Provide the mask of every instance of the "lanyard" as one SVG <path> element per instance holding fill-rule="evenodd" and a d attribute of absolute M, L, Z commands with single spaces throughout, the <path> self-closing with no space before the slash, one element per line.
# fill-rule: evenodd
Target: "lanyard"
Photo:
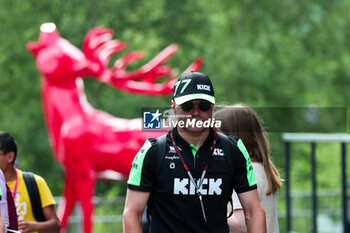
<path fill-rule="evenodd" d="M 210 157 L 203 171 L 200 179 L 199 184 L 196 183 L 189 169 L 180 152 L 178 148 L 175 143 L 175 141 L 173 137 L 172 131 L 171 130 L 170 134 L 172 141 L 172 143 L 176 151 L 176 152 L 180 159 L 186 172 L 196 189 L 196 194 L 197 192 L 200 201 L 203 217 L 206 223 L 207 221 L 206 216 L 202 199 L 202 195 L 200 190 L 203 183 L 206 172 L 209 164 L 211 160 L 212 159 L 216 144 L 216 133 L 214 130 L 214 137 L 213 144 Z"/>
<path fill-rule="evenodd" d="M 12 195 L 14 200 L 15 200 L 16 192 L 17 192 L 18 180 L 18 174 L 17 169 L 15 169 L 16 173 L 16 181 L 14 187 L 14 189 Z"/>

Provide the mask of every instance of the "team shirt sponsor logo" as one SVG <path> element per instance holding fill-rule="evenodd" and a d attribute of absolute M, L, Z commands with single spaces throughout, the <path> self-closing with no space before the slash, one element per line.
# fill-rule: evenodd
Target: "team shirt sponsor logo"
<path fill-rule="evenodd" d="M 215 148 L 214 151 L 213 156 L 224 156 L 224 154 L 223 149 L 217 148 Z"/>
<path fill-rule="evenodd" d="M 176 153 L 176 151 L 174 147 L 175 146 L 169 146 L 169 153 Z"/>
<path fill-rule="evenodd" d="M 176 155 L 172 156 L 165 156 L 165 159 L 172 160 L 176 160 L 180 158 Z"/>
<path fill-rule="evenodd" d="M 174 187 L 173 194 L 178 195 L 195 195 L 196 193 L 196 188 L 189 178 L 174 178 Z M 222 179 L 220 178 L 204 178 L 202 186 L 200 191 L 202 195 L 221 195 L 222 191 L 221 184 L 222 186 Z M 195 179 L 198 184 L 199 180 L 198 178 L 198 180 Z"/>

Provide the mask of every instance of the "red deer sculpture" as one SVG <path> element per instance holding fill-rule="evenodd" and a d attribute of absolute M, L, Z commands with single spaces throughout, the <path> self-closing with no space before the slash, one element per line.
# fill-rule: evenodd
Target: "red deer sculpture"
<path fill-rule="evenodd" d="M 149 62 L 135 71 L 129 72 L 125 70 L 127 65 L 143 57 L 143 52 L 131 52 L 116 61 L 111 69 L 107 66 L 112 55 L 126 48 L 126 43 L 116 40 L 112 40 L 113 35 L 112 31 L 101 27 L 90 30 L 84 39 L 82 51 L 60 36 L 54 23 L 46 23 L 40 26 L 39 42 L 29 42 L 26 47 L 35 57 L 38 70 L 42 75 L 41 83 L 42 89 L 42 99 L 45 119 L 51 146 L 56 159 L 63 167 L 65 176 L 64 181 L 64 192 L 63 213 L 60 217 L 62 224 L 62 232 L 64 232 L 67 225 L 69 216 L 77 202 L 80 202 L 83 215 L 83 229 L 85 233 L 92 232 L 92 220 L 94 207 L 92 201 L 94 194 L 97 173 L 106 170 L 113 170 L 123 175 L 126 180 L 131 167 L 132 159 L 147 138 L 160 136 L 161 132 L 147 132 L 141 131 L 142 124 L 140 119 L 123 119 L 112 116 L 107 113 L 94 109 L 87 101 L 84 90 L 82 78 L 92 77 L 115 88 L 126 92 L 150 95 L 166 95 L 171 94 L 176 75 L 171 67 L 163 65 L 177 50 L 177 45 L 170 45 Z M 203 62 L 198 58 L 185 72 L 198 70 Z M 168 76 L 165 82 L 157 83 L 157 79 Z"/>

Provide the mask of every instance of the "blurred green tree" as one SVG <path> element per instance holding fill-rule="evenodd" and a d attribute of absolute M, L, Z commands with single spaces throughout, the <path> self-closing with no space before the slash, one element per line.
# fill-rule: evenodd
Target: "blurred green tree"
<path fill-rule="evenodd" d="M 19 144 L 19 165 L 25 170 L 33 170 L 46 178 L 55 195 L 60 195 L 62 190 L 62 170 L 52 157 L 41 108 L 40 79 L 34 61 L 25 48 L 26 42 L 37 40 L 40 25 L 45 22 L 54 22 L 63 37 L 80 47 L 84 36 L 91 27 L 102 26 L 115 29 L 115 38 L 128 42 L 129 48 L 114 57 L 116 59 L 127 51 L 142 50 L 146 51 L 146 58 L 130 66 L 130 70 L 139 67 L 168 45 L 175 42 L 179 45 L 179 50 L 168 63 L 172 66 L 178 67 L 180 72 L 198 56 L 203 56 L 205 64 L 201 70 L 213 78 L 218 103 L 230 103 L 243 102 L 255 108 L 276 107 L 349 107 L 350 94 L 346 88 L 350 83 L 350 2 L 337 0 L 331 1 L 279 1 L 275 0 L 261 1 L 233 1 L 225 0 L 217 1 L 161 0 L 135 1 L 117 0 L 64 1 L 60 0 L 47 1 L 35 0 L 30 1 L 8 0 L 0 0 L 0 104 L 0 130 L 8 131 L 14 134 Z M 87 80 L 85 84 L 89 102 L 96 108 L 104 110 L 119 117 L 132 118 L 141 116 L 141 108 L 147 106 L 169 106 L 171 97 L 147 97 L 120 92 L 93 80 Z M 271 136 L 272 156 L 279 167 L 284 166 L 279 136 Z M 284 124 L 291 129 L 299 119 L 288 119 L 291 115 L 282 114 Z M 102 185 L 97 187 L 97 193 L 101 194 L 112 185 Z M 271 119 L 263 119 L 269 124 L 275 124 Z M 264 125 L 269 129 L 275 125 Z"/>

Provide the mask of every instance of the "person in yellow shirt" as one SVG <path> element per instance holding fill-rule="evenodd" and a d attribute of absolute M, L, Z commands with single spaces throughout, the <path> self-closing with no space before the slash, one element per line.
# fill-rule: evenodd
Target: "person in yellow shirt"
<path fill-rule="evenodd" d="M 37 232 L 46 232 L 55 233 L 60 231 L 61 226 L 55 210 L 55 202 L 48 186 L 43 178 L 37 175 L 33 175 L 36 181 L 41 201 L 41 206 L 45 220 L 40 222 L 35 219 L 31 203 L 25 182 L 23 178 L 23 174 L 21 170 L 15 168 L 14 164 L 17 154 L 17 146 L 15 140 L 12 135 L 6 132 L 0 132 L 0 168 L 3 172 L 7 183 L 11 191 L 14 198 L 18 217 L 18 228 L 22 233 Z"/>

